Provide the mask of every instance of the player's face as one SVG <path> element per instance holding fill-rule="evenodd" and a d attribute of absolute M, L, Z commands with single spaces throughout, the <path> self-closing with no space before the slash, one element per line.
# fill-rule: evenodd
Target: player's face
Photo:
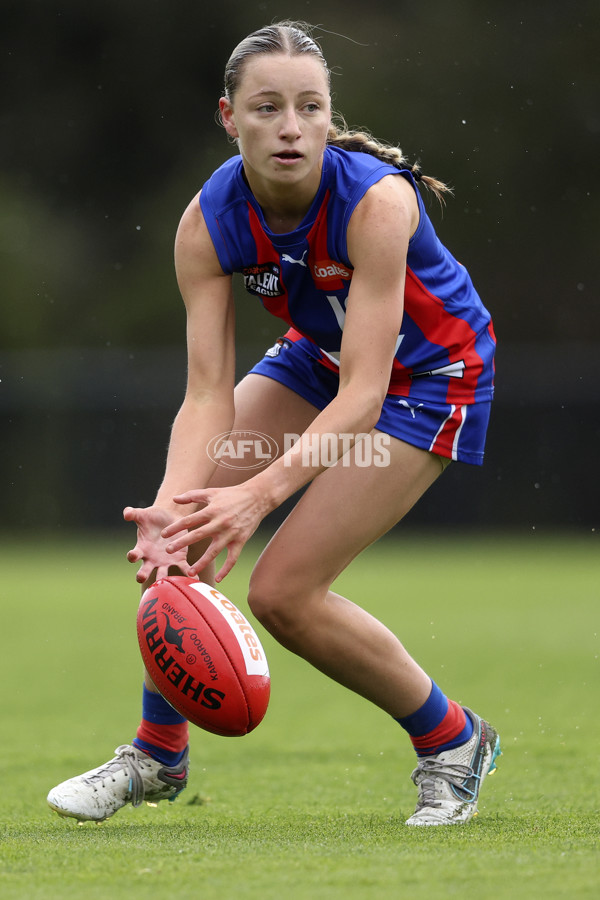
<path fill-rule="evenodd" d="M 310 186 L 316 193 L 319 183 L 324 149 L 331 116 L 328 80 L 322 63 L 316 57 L 279 54 L 262 54 L 253 57 L 246 62 L 241 74 L 241 81 L 232 103 L 222 98 L 220 104 L 222 119 L 228 134 L 237 138 L 246 174 L 252 189 L 277 184 Z"/>

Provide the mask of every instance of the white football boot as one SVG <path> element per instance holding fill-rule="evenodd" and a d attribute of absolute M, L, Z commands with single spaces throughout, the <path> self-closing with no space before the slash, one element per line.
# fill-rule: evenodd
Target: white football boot
<path fill-rule="evenodd" d="M 50 791 L 47 798 L 48 805 L 63 817 L 73 817 L 81 821 L 104 821 L 129 802 L 136 808 L 144 802 L 155 803 L 163 799 L 174 800 L 186 786 L 189 772 L 189 752 L 187 748 L 178 766 L 167 767 L 132 745 L 121 745 L 115 751 L 115 757 L 100 767 L 65 781 Z"/>
<path fill-rule="evenodd" d="M 418 764 L 411 777 L 420 792 L 415 812 L 405 823 L 411 826 L 427 826 L 461 824 L 477 815 L 477 803 L 482 782 L 486 775 L 493 774 L 496 768 L 495 761 L 501 754 L 499 737 L 495 729 L 466 707 L 465 712 L 473 722 L 473 734 L 467 742 L 453 749 L 444 751 L 434 756 L 420 758 Z"/>

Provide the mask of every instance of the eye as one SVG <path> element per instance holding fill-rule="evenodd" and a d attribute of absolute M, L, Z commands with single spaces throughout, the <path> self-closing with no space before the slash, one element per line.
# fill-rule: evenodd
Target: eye
<path fill-rule="evenodd" d="M 311 102 L 307 103 L 304 108 L 307 112 L 311 113 L 318 112 L 320 108 L 319 104 L 315 102 L 311 101 Z"/>
<path fill-rule="evenodd" d="M 270 103 L 264 103 L 257 107 L 257 108 L 259 112 L 269 113 L 274 112 L 275 108 L 274 104 Z"/>

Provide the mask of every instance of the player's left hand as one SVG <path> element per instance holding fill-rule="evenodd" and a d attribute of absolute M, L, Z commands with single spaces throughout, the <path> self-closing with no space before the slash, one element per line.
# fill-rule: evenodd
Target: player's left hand
<path fill-rule="evenodd" d="M 170 524 L 162 530 L 162 538 L 167 539 L 179 535 L 166 546 L 167 553 L 177 554 L 184 548 L 203 540 L 210 539 L 210 544 L 203 556 L 186 570 L 188 575 L 195 576 L 219 555 L 222 550 L 227 549 L 227 558 L 215 578 L 219 583 L 233 568 L 245 543 L 254 533 L 269 509 L 249 483 L 232 487 L 192 490 L 173 498 L 179 504 L 205 504 L 202 508 Z"/>

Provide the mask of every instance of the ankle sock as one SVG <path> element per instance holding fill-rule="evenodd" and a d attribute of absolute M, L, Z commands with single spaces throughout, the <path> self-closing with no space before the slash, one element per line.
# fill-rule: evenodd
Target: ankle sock
<path fill-rule="evenodd" d="M 142 717 L 133 745 L 168 767 L 176 766 L 183 756 L 188 743 L 189 735 L 188 721 L 175 710 L 160 694 L 150 691 L 143 685 Z"/>
<path fill-rule="evenodd" d="M 422 707 L 408 716 L 395 719 L 408 733 L 418 756 L 431 756 L 458 746 L 470 739 L 473 731 L 472 721 L 459 704 L 447 698 L 436 684 L 432 682 L 432 689 L 428 699 Z"/>

